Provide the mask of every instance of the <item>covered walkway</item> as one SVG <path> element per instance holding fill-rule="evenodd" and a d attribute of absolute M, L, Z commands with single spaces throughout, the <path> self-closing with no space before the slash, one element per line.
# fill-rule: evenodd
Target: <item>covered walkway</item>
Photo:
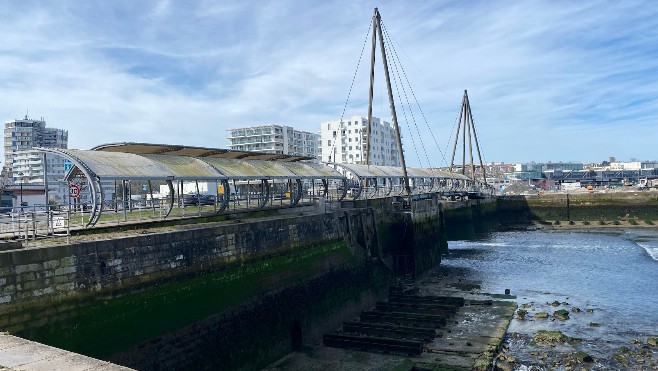
<path fill-rule="evenodd" d="M 370 165 L 332 163 L 328 165 L 334 168 L 349 179 L 343 192 L 349 194 L 355 199 L 364 199 L 393 196 L 400 196 L 405 194 L 403 175 L 402 169 L 398 167 Z M 487 187 L 478 181 L 474 181 L 465 175 L 432 169 L 407 168 L 407 172 L 411 194 L 439 193 L 444 194 L 474 194 L 487 193 Z"/>
<path fill-rule="evenodd" d="M 93 150 L 82 150 L 43 148 L 35 149 L 41 153 L 57 155 L 69 160 L 73 166 L 64 177 L 68 184 L 76 184 L 89 192 L 91 210 L 86 226 L 92 226 L 97 223 L 105 207 L 116 202 L 120 198 L 124 206 L 129 199 L 126 182 L 140 180 L 148 184 L 148 193 L 153 202 L 153 183 L 166 184 L 168 189 L 165 210 L 162 217 L 166 218 L 174 207 L 177 195 L 179 203 L 185 205 L 183 182 L 196 182 L 198 191 L 198 182 L 217 184 L 214 201 L 216 213 L 220 213 L 227 209 L 231 201 L 239 203 L 240 189 L 245 189 L 247 204 L 254 202 L 260 209 L 275 197 L 294 206 L 300 202 L 304 194 L 326 196 L 329 191 L 329 182 L 333 180 L 344 181 L 344 176 L 330 167 L 300 161 L 310 159 L 305 157 L 250 153 L 206 148 L 125 143 L 97 147 Z M 117 182 L 121 183 L 122 195 L 116 194 Z"/>

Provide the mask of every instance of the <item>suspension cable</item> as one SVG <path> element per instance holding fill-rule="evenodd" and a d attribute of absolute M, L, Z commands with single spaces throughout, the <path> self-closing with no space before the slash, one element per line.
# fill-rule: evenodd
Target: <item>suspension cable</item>
<path fill-rule="evenodd" d="M 460 104 L 460 106 L 456 116 L 449 136 L 447 137 L 451 139 L 449 140 L 447 141 L 446 148 L 445 147 L 446 154 L 448 150 L 451 142 L 451 140 L 453 133 L 455 133 L 455 129 L 460 118 L 459 118 L 462 108 Z M 447 165 L 447 161 L 446 159 L 446 163 Z"/>
<path fill-rule="evenodd" d="M 406 77 L 406 73 L 403 66 L 401 62 L 397 56 L 397 52 L 394 47 L 392 43 L 389 35 L 386 28 L 382 24 L 382 28 L 389 45 L 389 46 L 393 52 L 393 63 L 397 74 L 400 79 L 401 84 L 407 105 L 409 110 L 412 117 L 413 123 L 419 138 L 427 163 L 428 167 L 431 168 L 431 162 L 429 158 L 428 154 L 418 127 L 415 117 L 411 108 L 405 86 L 403 83 L 402 78 L 398 70 L 398 64 L 399 64 L 408 86 L 413 95 L 413 89 L 409 81 Z M 419 157 L 419 162 L 422 162 L 420 158 Z M 422 114 L 422 109 L 420 111 Z M 415 99 L 415 93 L 414 96 Z"/>
<path fill-rule="evenodd" d="M 365 48 L 372 29 L 372 22 L 371 22 L 364 41 L 362 48 L 361 53 L 358 60 L 357 65 L 348 93 L 347 97 L 341 116 L 340 121 L 342 122 L 353 88 L 354 84 L 360 65 Z"/>
<path fill-rule="evenodd" d="M 399 77 L 397 74 L 396 76 L 397 68 L 395 65 L 395 61 L 393 58 L 393 62 L 395 69 L 392 74 L 399 102 L 402 102 L 400 94 L 400 90 L 398 87 L 398 81 Z M 410 126 L 407 124 L 408 129 L 412 142 L 416 156 L 419 162 L 421 162 L 421 168 L 422 166 L 422 160 L 418 153 L 418 149 L 416 145 L 413 133 Z M 403 110 L 403 114 L 405 122 L 408 123 L 408 121 L 404 104 L 401 104 Z M 400 81 L 401 86 L 403 81 Z M 386 40 L 383 41 L 386 42 Z M 383 32 L 383 27 L 382 30 Z M 398 125 L 399 127 L 399 122 Z"/>
<path fill-rule="evenodd" d="M 471 112 L 471 120 L 474 137 L 476 141 L 476 145 L 482 158 L 480 159 L 481 161 L 481 167 L 484 168 L 487 161 L 486 162 L 486 157 L 484 153 L 483 147 L 480 142 L 478 138 L 473 117 L 472 110 L 470 110 Z M 486 177 L 485 180 L 486 182 Z"/>
<path fill-rule="evenodd" d="M 407 116 L 407 109 L 409 109 L 409 113 L 415 125 L 415 119 L 411 110 L 404 85 L 399 72 L 395 59 L 391 58 L 393 69 L 392 71 L 394 78 L 398 100 L 401 104 L 403 111 L 404 119 L 407 124 L 408 130 L 411 137 L 414 148 L 416 155 L 421 167 L 424 167 L 422 158 L 421 158 L 416 145 L 413 132 Z M 398 80 L 404 94 L 407 103 L 405 108 L 404 100 L 403 102 L 400 94 L 400 90 L 398 87 Z M 424 150 L 424 146 L 422 140 L 416 126 L 416 131 L 417 131 L 420 142 Z"/>
<path fill-rule="evenodd" d="M 447 165 L 447 161 L 443 151 L 441 149 L 426 118 L 413 89 L 406 74 L 406 71 L 400 60 L 396 49 L 392 47 L 394 56 L 398 61 L 401 67 L 402 72 L 412 95 L 424 121 L 432 137 L 432 138 L 444 161 Z M 394 40 L 392 38 L 389 34 L 385 26 L 382 25 L 387 37 L 392 46 Z M 427 152 L 426 155 L 427 158 Z M 428 161 L 429 164 L 429 158 Z M 431 162 L 430 165 L 431 168 Z"/>
<path fill-rule="evenodd" d="M 350 86 L 348 93 L 341 116 L 339 122 L 339 134 L 342 134 L 340 127 L 342 125 L 345 112 L 350 99 L 351 93 L 353 89 L 355 81 L 360 65 L 364 51 L 372 29 L 372 21 L 370 23 L 362 48 L 357 64 Z M 335 151 L 336 143 L 338 142 L 337 137 L 333 138 L 333 142 L 332 146 L 330 150 L 330 157 Z M 337 159 L 334 158 L 334 162 L 338 162 Z"/>

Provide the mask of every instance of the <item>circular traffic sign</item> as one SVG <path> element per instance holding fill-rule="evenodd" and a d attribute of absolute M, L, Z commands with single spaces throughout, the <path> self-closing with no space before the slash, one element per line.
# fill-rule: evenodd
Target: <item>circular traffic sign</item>
<path fill-rule="evenodd" d="M 75 198 L 79 197 L 81 191 L 80 187 L 76 184 L 70 184 L 69 189 L 69 195 L 71 198 Z"/>

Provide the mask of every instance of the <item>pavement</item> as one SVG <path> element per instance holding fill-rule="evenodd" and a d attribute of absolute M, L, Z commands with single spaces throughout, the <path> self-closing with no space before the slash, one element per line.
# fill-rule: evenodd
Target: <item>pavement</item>
<path fill-rule="evenodd" d="M 4 333 L 0 333 L 0 370 L 15 371 L 88 371 L 129 371 L 133 369 L 117 365 L 53 347 L 42 344 Z"/>

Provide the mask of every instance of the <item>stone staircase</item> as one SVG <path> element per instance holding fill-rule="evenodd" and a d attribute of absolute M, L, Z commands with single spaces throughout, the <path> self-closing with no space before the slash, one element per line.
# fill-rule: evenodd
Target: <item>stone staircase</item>
<path fill-rule="evenodd" d="M 430 343 L 434 338 L 442 336 L 441 328 L 445 327 L 447 322 L 466 303 L 462 297 L 434 296 L 419 296 L 416 286 L 400 284 L 389 288 L 389 298 L 385 301 L 377 302 L 375 307 L 361 313 L 358 318 L 343 324 L 341 328 L 334 332 L 323 336 L 323 342 L 325 346 L 365 351 L 409 355 L 420 355 L 423 351 L 426 343 Z"/>

